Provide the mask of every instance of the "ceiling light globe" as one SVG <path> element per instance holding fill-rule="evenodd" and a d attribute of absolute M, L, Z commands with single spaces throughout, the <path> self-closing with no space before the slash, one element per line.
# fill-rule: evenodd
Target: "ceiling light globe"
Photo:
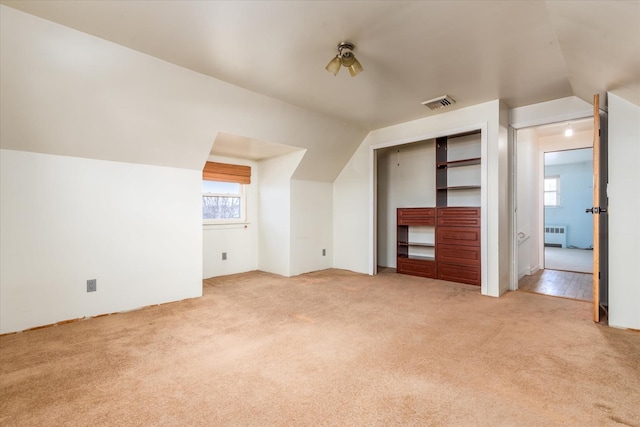
<path fill-rule="evenodd" d="M 354 56 L 354 60 L 353 62 L 349 67 L 349 71 L 352 77 L 356 76 L 358 74 L 363 71 L 363 68 L 357 59 L 356 60 Z"/>
<path fill-rule="evenodd" d="M 337 54 L 327 65 L 326 67 L 325 67 L 328 72 L 330 72 L 335 76 L 336 76 L 341 66 L 341 62 L 340 58 Z"/>

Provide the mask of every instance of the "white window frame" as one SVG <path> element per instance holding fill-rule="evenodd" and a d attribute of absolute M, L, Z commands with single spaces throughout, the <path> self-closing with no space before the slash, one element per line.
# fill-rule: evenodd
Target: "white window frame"
<path fill-rule="evenodd" d="M 544 195 L 543 195 L 544 207 L 554 208 L 561 207 L 560 179 L 560 175 L 553 175 L 551 176 L 545 176 L 543 184 L 543 191 Z M 546 204 L 546 197 L 544 197 L 548 193 L 555 193 L 555 198 L 556 204 Z M 546 190 L 545 184 L 547 180 L 554 180 L 556 184 L 555 186 L 555 190 Z"/>
<path fill-rule="evenodd" d="M 240 218 L 232 218 L 202 219 L 204 225 L 227 224 L 247 223 L 246 200 L 246 184 L 238 183 L 240 190 L 239 194 L 221 193 L 209 193 L 203 192 L 202 197 L 240 197 Z M 221 182 L 220 180 L 215 182 Z"/>

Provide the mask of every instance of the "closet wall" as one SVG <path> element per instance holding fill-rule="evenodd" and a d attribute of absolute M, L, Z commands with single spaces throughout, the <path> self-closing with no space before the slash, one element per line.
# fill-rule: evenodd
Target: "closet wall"
<path fill-rule="evenodd" d="M 396 211 L 398 207 L 435 207 L 435 162 L 435 139 L 423 141 L 377 150 L 377 212 L 378 266 L 396 268 Z"/>

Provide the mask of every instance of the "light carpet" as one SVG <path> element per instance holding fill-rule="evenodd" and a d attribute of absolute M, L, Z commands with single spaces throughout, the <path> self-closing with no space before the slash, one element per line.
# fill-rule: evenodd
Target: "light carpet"
<path fill-rule="evenodd" d="M 130 425 L 179 426 L 391 426 L 527 426 L 640 425 L 640 334 L 592 323 L 589 303 L 511 291 L 499 299 L 481 296 L 477 287 L 396 274 L 363 275 L 339 270 L 328 270 L 290 278 L 254 272 L 205 280 L 204 297 L 0 337 L 0 425 L 23 426 L 126 426 Z"/>

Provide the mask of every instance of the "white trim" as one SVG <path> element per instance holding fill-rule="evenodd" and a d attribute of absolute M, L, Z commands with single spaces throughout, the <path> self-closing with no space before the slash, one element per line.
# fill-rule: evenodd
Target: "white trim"
<path fill-rule="evenodd" d="M 202 193 L 202 197 L 240 197 L 240 218 L 230 218 L 202 219 L 203 226 L 212 225 L 237 224 L 248 224 L 247 220 L 248 216 L 247 213 L 246 186 L 247 184 L 237 183 L 240 187 L 240 193 Z M 220 182 L 222 181 L 206 180 L 209 181 Z"/>
<path fill-rule="evenodd" d="M 517 182 L 514 177 L 517 177 L 517 131 L 522 129 L 563 122 L 566 121 L 593 118 L 593 110 L 584 110 L 575 112 L 543 117 L 522 122 L 510 123 L 510 125 L 514 130 L 514 149 L 510 160 L 513 165 L 513 184 L 511 189 L 513 202 L 516 210 L 512 209 L 514 226 L 512 228 L 512 236 L 513 258 L 510 264 L 510 279 L 509 290 L 518 290 L 518 259 L 517 214 Z M 533 250 L 538 250 L 539 265 L 531 269 L 534 273 L 540 269 L 545 269 L 544 242 L 544 191 L 538 191 L 538 195 L 533 196 L 538 198 L 538 223 L 536 231 L 538 235 L 538 247 Z M 538 175 L 540 188 L 544 189 L 544 150 L 539 150 Z"/>
<path fill-rule="evenodd" d="M 535 119 L 518 123 L 510 123 L 510 126 L 516 130 L 528 128 L 541 126 L 549 124 L 558 123 L 587 118 L 593 116 L 585 116 L 583 112 L 577 112 L 573 113 L 564 114 L 557 116 L 552 119 L 546 118 Z"/>
<path fill-rule="evenodd" d="M 369 163 L 371 166 L 369 176 L 369 197 L 370 201 L 369 208 L 369 270 L 369 275 L 377 275 L 377 155 L 375 150 L 371 145 L 369 153 Z"/>
<path fill-rule="evenodd" d="M 511 225 L 511 231 L 512 241 L 510 255 L 510 274 L 509 291 L 517 290 L 517 285 L 521 277 L 518 266 L 519 262 L 518 255 L 518 245 L 531 236 L 527 236 L 521 242 L 518 238 L 517 221 L 518 216 L 517 195 L 517 154 L 518 150 L 517 145 L 517 131 L 513 126 L 509 125 L 508 132 L 508 138 L 512 148 L 512 157 L 510 161 L 511 166 L 510 175 L 512 193 L 510 210 L 512 218 Z"/>
<path fill-rule="evenodd" d="M 480 125 L 481 135 L 481 222 L 481 295 L 489 295 L 488 278 L 488 123 L 485 122 Z"/>

